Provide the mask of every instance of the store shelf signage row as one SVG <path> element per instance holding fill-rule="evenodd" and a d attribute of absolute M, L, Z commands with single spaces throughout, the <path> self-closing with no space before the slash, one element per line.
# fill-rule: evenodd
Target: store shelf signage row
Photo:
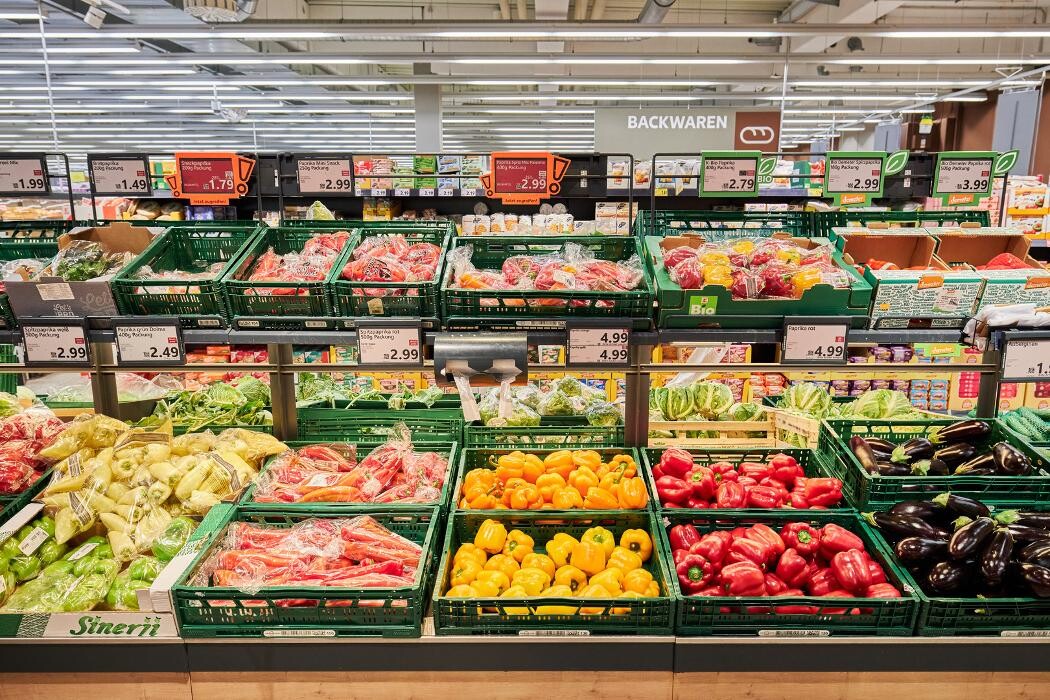
<path fill-rule="evenodd" d="M 36 195 L 47 196 L 50 192 L 50 187 L 45 154 L 6 154 L 0 155 L 0 195 Z"/>
<path fill-rule="evenodd" d="M 149 197 L 153 195 L 148 156 L 124 154 L 125 155 L 89 155 L 87 162 L 88 172 L 93 194 L 103 196 L 130 196 Z"/>

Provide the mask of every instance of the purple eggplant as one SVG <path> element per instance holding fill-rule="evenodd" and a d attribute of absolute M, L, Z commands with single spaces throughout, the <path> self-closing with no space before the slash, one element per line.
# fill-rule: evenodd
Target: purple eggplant
<path fill-rule="evenodd" d="M 991 425 L 987 422 L 979 420 L 967 419 L 952 424 L 936 430 L 930 440 L 936 445 L 944 445 L 964 442 L 973 443 L 987 437 L 991 431 Z"/>
<path fill-rule="evenodd" d="M 1045 598 L 1050 597 L 1050 568 L 1048 568 L 1028 563 L 1022 563 L 1020 566 L 1022 578 L 1036 597 Z"/>
<path fill-rule="evenodd" d="M 870 474 L 878 474 L 877 460 L 874 454 L 864 438 L 857 436 L 850 438 L 850 448 L 866 472 Z"/>
<path fill-rule="evenodd" d="M 964 560 L 973 556 L 982 549 L 985 543 L 995 530 L 997 526 L 993 519 L 983 516 L 972 520 L 966 517 L 960 518 L 958 522 L 962 523 L 955 531 L 949 540 L 948 551 L 950 557 L 955 560 Z"/>
<path fill-rule="evenodd" d="M 956 495 L 948 492 L 939 495 L 932 499 L 932 502 L 940 506 L 957 515 L 975 518 L 989 515 L 992 509 L 976 499 Z"/>
<path fill-rule="evenodd" d="M 913 438 L 895 448 L 891 456 L 891 461 L 899 463 L 910 463 L 916 460 L 928 459 L 933 456 L 935 449 L 933 443 L 929 440 L 925 438 Z"/>
<path fill-rule="evenodd" d="M 900 560 L 907 564 L 923 563 L 936 558 L 942 558 L 947 552 L 947 541 L 943 540 L 923 537 L 906 537 L 898 542 L 893 549 Z"/>
<path fill-rule="evenodd" d="M 933 453 L 932 458 L 939 459 L 951 466 L 955 466 L 963 463 L 973 458 L 978 450 L 968 443 L 957 443 L 938 449 Z"/>
<path fill-rule="evenodd" d="M 930 589 L 936 594 L 947 594 L 954 593 L 962 589 L 968 582 L 971 576 L 971 567 L 960 561 L 945 560 L 936 563 L 930 570 L 926 579 Z"/>
<path fill-rule="evenodd" d="M 997 528 L 992 534 L 981 553 L 979 560 L 979 570 L 984 583 L 993 588 L 1001 586 L 1013 553 L 1014 545 L 1014 538 L 1007 528 Z"/>
<path fill-rule="evenodd" d="M 949 533 L 928 523 L 920 517 L 911 515 L 887 512 L 864 513 L 865 518 L 872 525 L 889 534 L 901 537 L 920 537 L 948 541 Z"/>
<path fill-rule="evenodd" d="M 934 501 L 918 500 L 908 500 L 899 502 L 889 509 L 889 513 L 893 514 L 912 515 L 927 520 L 941 515 L 945 512 L 942 506 Z"/>
<path fill-rule="evenodd" d="M 998 473 L 1013 476 L 1019 476 L 1031 473 L 1033 469 L 1031 462 L 1023 452 L 1005 442 L 999 442 L 992 447 L 992 454 L 995 468 Z"/>

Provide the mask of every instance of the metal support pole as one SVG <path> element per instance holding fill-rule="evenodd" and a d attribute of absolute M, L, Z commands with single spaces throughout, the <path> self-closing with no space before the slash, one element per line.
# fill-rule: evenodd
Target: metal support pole
<path fill-rule="evenodd" d="M 1000 372 L 985 371 L 980 374 L 978 401 L 976 407 L 976 416 L 980 418 L 995 418 L 998 414 L 1000 383 Z M 997 348 L 990 340 L 983 356 L 983 364 L 1001 368 L 1001 349 Z"/>
<path fill-rule="evenodd" d="M 272 343 L 267 345 L 270 362 L 276 366 L 270 375 L 271 398 L 275 433 L 281 440 L 295 440 L 298 434 L 297 415 L 295 397 L 295 378 L 293 372 L 292 343 Z"/>
<path fill-rule="evenodd" d="M 94 342 L 92 346 L 93 367 L 90 375 L 93 403 L 95 413 L 115 416 L 119 416 L 119 402 L 116 379 L 116 374 L 112 372 L 102 372 L 100 367 L 114 364 L 114 344 L 107 342 Z"/>
<path fill-rule="evenodd" d="M 650 375 L 648 371 L 639 371 L 640 366 L 650 361 L 653 347 L 648 345 L 631 346 L 632 366 L 626 375 L 625 414 L 625 446 L 645 448 L 648 442 L 648 406 L 650 387 Z"/>

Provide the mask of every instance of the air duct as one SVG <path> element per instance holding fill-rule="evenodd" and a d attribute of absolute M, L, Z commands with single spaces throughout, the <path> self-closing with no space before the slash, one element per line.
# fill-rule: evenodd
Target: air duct
<path fill-rule="evenodd" d="M 254 15 L 257 7 L 258 0 L 183 0 L 183 10 L 192 16 L 205 22 L 217 23 L 242 22 Z"/>
<path fill-rule="evenodd" d="M 660 24 L 665 18 L 669 10 L 674 4 L 676 0 L 646 0 L 645 4 L 638 16 L 637 22 L 641 24 Z"/>

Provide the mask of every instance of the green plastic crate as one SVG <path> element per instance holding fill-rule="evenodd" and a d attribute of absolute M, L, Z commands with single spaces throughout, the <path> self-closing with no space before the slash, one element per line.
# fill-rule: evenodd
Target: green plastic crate
<path fill-rule="evenodd" d="M 543 425 L 536 427 L 498 427 L 467 424 L 464 428 L 464 446 L 474 448 L 507 448 L 518 449 L 526 447 L 594 448 L 621 445 L 625 444 L 625 434 L 623 424 L 614 427 L 582 425 Z"/>
<path fill-rule="evenodd" d="M 976 210 L 942 211 L 843 211 L 813 212 L 813 235 L 825 237 L 831 235 L 833 227 L 866 226 L 872 223 L 887 223 L 897 227 L 905 226 L 946 225 L 968 222 L 975 222 L 984 227 L 989 226 L 989 212 Z"/>
<path fill-rule="evenodd" d="M 480 468 L 495 470 L 497 457 L 507 454 L 515 450 L 507 449 L 467 448 L 461 451 L 451 503 L 452 509 L 460 513 L 473 513 L 494 512 L 520 515 L 535 514 L 535 511 L 507 510 L 497 510 L 486 511 L 464 508 L 459 505 L 464 479 L 467 472 L 473 469 Z M 619 508 L 606 511 L 579 509 L 564 510 L 550 509 L 543 510 L 544 515 L 568 515 L 580 513 L 594 514 L 610 512 L 642 512 L 651 509 L 654 501 L 654 491 L 649 480 L 645 480 L 649 499 L 648 504 L 645 508 L 628 510 Z M 605 462 L 617 455 L 629 455 L 637 466 L 638 476 L 642 476 L 642 467 L 638 452 L 635 448 L 621 447 L 594 448 Z M 552 449 L 528 449 L 526 453 L 537 455 L 541 460 L 562 448 Z"/>
<path fill-rule="evenodd" d="M 49 260 L 55 257 L 58 251 L 57 239 L 53 238 L 0 238 L 0 262 L 8 262 L 22 259 Z M 13 328 L 18 324 L 10 305 L 8 297 L 5 291 L 0 291 L 0 328 Z"/>
<path fill-rule="evenodd" d="M 263 588 L 250 593 L 237 588 L 200 586 L 191 583 L 197 569 L 219 545 L 229 522 L 252 522 L 262 525 L 289 527 L 308 518 L 345 518 L 357 516 L 333 505 L 308 514 L 291 510 L 266 514 L 246 512 L 242 506 L 231 509 L 228 519 L 212 532 L 199 552 L 171 591 L 181 635 L 185 637 L 251 637 L 356 636 L 419 637 L 426 604 L 426 595 L 433 578 L 439 521 L 436 509 L 428 513 L 375 513 L 369 514 L 388 529 L 421 545 L 423 550 L 415 582 L 412 586 L 390 589 L 346 589 L 330 587 L 287 586 Z M 281 605 L 282 601 L 307 602 L 303 605 Z"/>
<path fill-rule="evenodd" d="M 355 442 L 385 439 L 398 423 L 405 423 L 412 435 L 413 441 L 419 444 L 461 442 L 463 430 L 463 418 L 461 409 L 424 409 L 386 410 L 319 407 L 302 407 L 297 410 L 299 440 L 315 442 Z"/>
<path fill-rule="evenodd" d="M 453 288 L 452 267 L 446 265 L 441 290 L 444 317 L 448 326 L 458 330 L 502 328 L 515 323 L 581 317 L 597 317 L 634 319 L 633 327 L 645 329 L 651 325 L 653 289 L 649 274 L 643 264 L 641 281 L 638 288 L 630 291 L 528 290 L 470 290 Z M 546 255 L 559 251 L 564 243 L 573 243 L 581 246 L 599 260 L 624 261 L 639 253 L 637 241 L 632 237 L 603 237 L 597 240 L 581 236 L 539 237 L 503 236 L 470 243 L 465 239 L 458 239 L 461 245 L 472 245 L 471 263 L 479 270 L 499 270 L 508 258 L 521 255 Z"/>
<path fill-rule="evenodd" d="M 110 283 L 117 306 L 122 313 L 130 315 L 176 315 L 188 326 L 211 325 L 200 323 L 202 316 L 227 320 L 228 314 L 220 280 L 236 263 L 248 244 L 258 232 L 258 227 L 216 225 L 205 227 L 172 227 L 160 235 L 138 256 L 120 271 Z M 178 280 L 139 280 L 134 277 L 142 268 L 147 266 L 155 271 L 173 271 L 205 268 L 216 263 L 224 263 L 220 271 L 212 278 L 191 281 L 181 285 Z M 173 292 L 168 290 L 182 286 L 183 292 Z M 197 289 L 197 293 L 190 293 L 190 289 Z"/>
<path fill-rule="evenodd" d="M 845 495 L 856 508 L 867 511 L 888 509 L 902 500 L 927 498 L 947 491 L 960 495 L 977 498 L 991 505 L 1020 504 L 1037 504 L 1050 500 L 1050 461 L 1027 443 L 1008 431 L 997 421 L 989 421 L 993 425 L 991 435 L 982 444 L 989 446 L 1004 440 L 1022 451 L 1032 462 L 1037 471 L 1034 476 L 910 476 L 894 477 L 872 476 L 864 470 L 849 447 L 850 437 L 880 437 L 896 443 L 927 435 L 939 428 L 957 422 L 952 419 L 934 420 L 884 421 L 856 420 L 825 420 L 818 442 L 818 449 L 834 475 L 843 480 Z"/>
<path fill-rule="evenodd" d="M 814 450 L 797 448 L 729 448 L 685 448 L 693 457 L 694 463 L 707 464 L 723 460 L 736 464 L 743 462 L 765 462 L 775 454 L 784 454 L 794 457 L 802 468 L 807 478 L 816 478 L 834 476 Z M 665 508 L 657 495 L 653 466 L 659 464 L 660 457 L 665 450 L 661 448 L 641 449 L 641 455 L 643 462 L 641 469 L 647 481 L 654 508 L 660 513 L 702 513 L 702 510 L 674 508 Z M 845 496 L 836 510 L 849 508 Z M 757 512 L 769 512 L 768 509 L 745 509 Z"/>
<path fill-rule="evenodd" d="M 52 472 L 50 468 L 41 474 L 39 478 L 31 484 L 21 493 L 0 495 L 0 524 L 4 523 L 15 514 L 31 502 L 35 496 L 43 490 L 51 479 Z"/>
<path fill-rule="evenodd" d="M 20 374 L 0 373 L 0 391 L 12 394 L 16 393 L 19 383 Z M 17 355 L 15 346 L 8 344 L 0 344 L 0 364 L 18 364 L 19 360 Z M 6 304 L 6 295 L 3 295 L 3 303 Z"/>
<path fill-rule="evenodd" d="M 557 631 L 563 634 L 669 635 L 673 633 L 674 605 L 669 560 L 657 542 L 659 525 L 654 515 L 646 511 L 626 511 L 589 514 L 583 511 L 557 517 L 535 514 L 524 516 L 485 512 L 453 514 L 449 523 L 434 588 L 433 607 L 436 631 L 440 635 L 541 635 Z M 627 529 L 645 529 L 654 539 L 653 554 L 645 566 L 661 586 L 661 597 L 633 599 L 591 599 L 567 598 L 448 598 L 443 595 L 447 589 L 453 554 L 460 544 L 472 541 L 480 525 L 487 519 L 499 520 L 508 530 L 517 528 L 535 539 L 537 550 L 557 533 L 564 532 L 578 538 L 589 528 L 599 526 L 609 529 L 617 538 Z M 574 611 L 552 612 L 536 612 L 542 606 L 573 607 Z M 601 610 L 594 614 L 584 614 L 579 611 L 586 608 Z M 626 614 L 613 614 L 613 608 L 623 608 Z"/>
<path fill-rule="evenodd" d="M 454 225 L 449 221 L 440 226 L 418 226 L 410 222 L 398 222 L 398 226 L 374 227 L 367 223 L 355 231 L 359 234 L 358 244 L 370 236 L 399 234 L 403 235 L 409 244 L 430 243 L 437 245 L 441 250 L 439 262 L 432 280 L 427 282 L 361 282 L 342 279 L 341 274 L 344 267 L 351 261 L 353 249 L 349 246 L 339 258 L 329 275 L 333 312 L 338 315 L 348 317 L 387 316 L 406 316 L 437 317 L 440 311 L 438 287 L 444 273 L 445 257 L 454 234 Z"/>
<path fill-rule="evenodd" d="M 63 220 L 40 220 L 36 221 L 0 221 L 0 246 L 11 246 L 18 251 L 20 246 L 25 246 L 17 257 L 34 257 L 30 254 L 35 250 L 31 245 L 44 243 L 56 245 L 58 237 L 76 227 L 92 225 L 86 222 Z"/>
<path fill-rule="evenodd" d="M 259 481 L 253 482 L 245 491 L 239 502 L 244 512 L 257 513 L 288 512 L 311 513 L 319 509 L 338 507 L 341 512 L 359 514 L 377 511 L 388 513 L 426 513 L 437 509 L 441 512 L 447 511 L 452 495 L 458 461 L 458 443 L 428 443 L 415 446 L 416 452 L 439 452 L 447 459 L 448 465 L 445 482 L 437 501 L 426 503 L 354 503 L 332 502 L 286 503 L 254 502 L 254 497 Z M 376 447 L 384 442 L 356 442 L 358 462 Z M 317 443 L 300 441 L 287 442 L 290 448 L 295 449 Z M 277 456 L 267 459 L 260 476 L 268 469 Z"/>
<path fill-rule="evenodd" d="M 237 261 L 220 279 L 225 292 L 229 311 L 232 316 L 258 316 L 279 317 L 286 316 L 309 317 L 325 317 L 331 315 L 328 283 L 324 280 L 304 282 L 261 282 L 248 279 L 258 259 L 272 247 L 277 255 L 300 252 L 309 240 L 317 233 L 334 233 L 340 229 L 329 227 L 293 228 L 280 227 L 264 229 L 250 241 Z M 352 233 L 345 244 L 350 247 L 354 246 L 356 238 Z M 258 294 L 258 289 L 279 291 L 281 293 Z M 340 255 L 336 255 L 331 260 L 333 268 Z"/>
<path fill-rule="evenodd" d="M 785 232 L 795 236 L 806 236 L 811 235 L 813 225 L 811 212 L 794 211 L 780 212 L 710 211 L 680 211 L 658 210 L 654 213 L 642 211 L 636 218 L 635 233 L 639 236 L 663 236 L 693 234 L 705 235 L 722 231 L 743 231 L 747 235 L 767 235 L 771 232 Z"/>
<path fill-rule="evenodd" d="M 872 529 L 854 513 L 830 511 L 753 510 L 736 513 L 723 511 L 681 513 L 666 510 L 663 514 L 664 528 L 660 534 L 660 545 L 667 559 L 671 560 L 671 548 L 667 530 L 677 524 L 692 524 L 703 534 L 716 530 L 726 530 L 763 523 L 778 531 L 789 522 L 807 522 L 817 528 L 831 522 L 840 525 L 857 535 L 864 541 L 867 552 L 882 565 L 888 580 L 901 591 L 903 597 L 891 599 L 852 599 L 812 597 L 718 597 L 684 596 L 676 576 L 672 576 L 677 604 L 676 633 L 683 636 L 737 635 L 766 636 L 912 636 L 919 609 L 919 600 L 911 591 L 911 581 L 894 561 L 890 552 Z M 818 607 L 814 614 L 778 614 L 775 605 L 801 605 Z"/>
<path fill-rule="evenodd" d="M 851 288 L 838 290 L 829 285 L 819 284 L 805 291 L 800 299 L 768 299 L 734 300 L 729 290 L 719 285 L 708 285 L 700 289 L 683 289 L 673 281 L 663 264 L 663 256 L 660 244 L 662 237 L 650 236 L 644 239 L 646 263 L 654 279 L 658 303 L 657 323 L 660 328 L 698 328 L 707 326 L 725 328 L 782 328 L 786 316 L 849 316 L 853 328 L 865 328 L 872 294 L 872 287 L 851 265 L 847 264 L 838 251 L 832 253 L 833 261 L 851 278 Z M 826 239 L 813 239 L 819 243 L 827 243 Z"/>

